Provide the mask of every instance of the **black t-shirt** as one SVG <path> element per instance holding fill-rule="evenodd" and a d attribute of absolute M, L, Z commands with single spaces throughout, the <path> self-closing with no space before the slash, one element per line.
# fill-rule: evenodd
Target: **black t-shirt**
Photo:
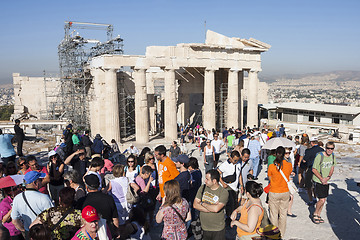
<path fill-rule="evenodd" d="M 180 186 L 181 196 L 187 200 L 189 200 L 189 196 L 190 180 L 191 176 L 188 170 L 183 172 L 179 172 L 181 173 L 174 179 L 178 181 Z"/>
<path fill-rule="evenodd" d="M 102 216 L 102 218 L 107 220 L 108 223 L 112 222 L 113 217 L 114 218 L 118 218 L 118 214 L 116 206 L 113 197 L 107 194 L 100 192 L 90 192 L 86 197 L 86 198 L 82 206 L 82 208 L 87 207 L 85 206 L 89 205 L 93 207 L 97 210 L 98 214 Z"/>
<path fill-rule="evenodd" d="M 312 168 L 312 166 L 314 162 L 315 156 L 316 158 L 317 153 L 325 151 L 319 146 L 317 145 L 314 146 L 309 149 L 306 149 L 305 152 L 304 158 L 303 158 L 306 163 L 308 168 Z"/>
<path fill-rule="evenodd" d="M 84 176 L 86 172 L 86 168 L 88 165 L 88 160 L 86 158 L 82 161 L 83 160 L 80 160 L 78 156 L 73 156 L 75 157 L 71 160 L 70 164 L 73 168 L 75 170 L 81 175 L 79 176 Z"/>
<path fill-rule="evenodd" d="M 202 183 L 202 174 L 200 170 L 195 170 L 190 173 L 191 175 L 191 181 L 189 191 L 189 199 L 192 203 L 194 200 L 198 190 L 200 187 Z"/>

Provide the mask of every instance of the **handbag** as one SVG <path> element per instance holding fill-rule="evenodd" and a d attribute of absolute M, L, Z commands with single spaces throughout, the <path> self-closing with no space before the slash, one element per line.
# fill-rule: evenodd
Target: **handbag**
<path fill-rule="evenodd" d="M 225 183 L 228 183 L 226 184 L 232 183 L 236 181 L 236 175 L 237 177 L 236 170 L 237 166 L 235 164 L 235 170 L 233 174 L 232 175 L 228 175 L 228 176 L 222 178 Z"/>
<path fill-rule="evenodd" d="M 138 202 L 139 201 L 139 197 L 138 193 L 134 191 L 134 189 L 130 186 L 130 182 L 128 185 L 128 190 L 126 195 L 126 199 L 129 204 L 134 204 Z"/>
<path fill-rule="evenodd" d="M 294 183 L 291 181 L 289 179 L 289 182 L 281 169 L 279 170 L 282 176 L 287 183 L 290 194 L 294 195 L 298 190 L 297 189 Z"/>
<path fill-rule="evenodd" d="M 270 182 L 264 189 L 265 194 L 266 193 L 269 193 L 270 187 Z"/>
<path fill-rule="evenodd" d="M 203 239 L 203 231 L 201 225 L 200 219 L 200 215 L 199 213 L 197 217 L 193 222 L 192 220 L 191 224 L 190 224 L 194 239 L 196 240 L 200 240 Z M 202 199 L 203 194 L 205 189 L 205 185 L 203 185 L 203 189 L 202 190 L 200 199 Z"/>

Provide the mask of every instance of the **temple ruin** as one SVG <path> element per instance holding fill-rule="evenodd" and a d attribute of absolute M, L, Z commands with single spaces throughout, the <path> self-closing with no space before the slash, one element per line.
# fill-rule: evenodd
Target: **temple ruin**
<path fill-rule="evenodd" d="M 100 133 L 107 142 L 113 139 L 120 141 L 123 130 L 130 122 L 125 119 L 124 111 L 132 111 L 136 138 L 137 143 L 145 143 L 149 141 L 149 136 L 155 134 L 160 126 L 164 126 L 165 138 L 169 140 L 177 139 L 177 125 L 196 122 L 201 123 L 207 129 L 226 127 L 258 126 L 258 104 L 267 104 L 267 84 L 259 82 L 258 74 L 261 69 L 261 53 L 268 51 L 271 46 L 253 38 L 248 39 L 232 38 L 207 30 L 205 43 L 181 43 L 174 46 L 148 46 L 145 55 L 123 55 L 105 54 L 93 57 L 86 67 L 92 78 L 87 89 L 88 114 L 92 135 Z M 24 84 L 32 80 L 14 72 L 15 114 L 19 114 L 26 109 L 30 114 L 34 108 L 38 112 L 45 110 L 40 97 L 37 104 L 30 99 L 31 94 L 25 92 L 31 91 L 31 84 Z M 133 99 L 133 110 L 129 109 L 128 103 Z M 39 86 L 41 81 L 38 79 Z M 38 106 L 29 106 L 33 104 Z"/>

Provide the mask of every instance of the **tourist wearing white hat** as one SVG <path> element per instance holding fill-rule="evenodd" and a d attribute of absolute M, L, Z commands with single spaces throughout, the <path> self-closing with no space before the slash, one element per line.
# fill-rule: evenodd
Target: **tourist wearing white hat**
<path fill-rule="evenodd" d="M 50 181 L 48 187 L 49 187 L 49 191 L 51 198 L 56 202 L 54 203 L 58 203 L 59 196 L 59 192 L 64 186 L 64 180 L 63 176 L 64 172 L 64 168 L 65 164 L 61 160 L 59 155 L 53 150 L 48 153 L 49 161 L 47 165 L 47 170 L 49 174 L 50 178 Z"/>

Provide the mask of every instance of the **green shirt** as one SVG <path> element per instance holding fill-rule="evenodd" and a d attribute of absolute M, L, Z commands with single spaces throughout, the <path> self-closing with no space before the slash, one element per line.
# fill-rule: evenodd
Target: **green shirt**
<path fill-rule="evenodd" d="M 74 145 L 78 145 L 80 142 L 80 141 L 77 135 L 75 134 L 72 135 L 72 140 Z"/>
<path fill-rule="evenodd" d="M 267 159 L 268 161 L 268 168 L 272 163 L 273 165 L 275 158 L 276 160 L 276 156 L 272 155 L 269 155 Z"/>
<path fill-rule="evenodd" d="M 221 186 L 217 187 L 219 188 L 215 190 L 210 189 L 210 188 L 204 185 L 200 187 L 195 198 L 203 200 L 201 201 L 208 204 L 214 204 L 218 202 L 223 203 L 225 207 L 228 199 L 228 191 Z M 201 226 L 203 230 L 208 231 L 220 231 L 224 229 L 225 227 L 225 222 L 224 218 L 225 214 L 224 208 L 222 209 L 216 213 L 212 212 L 206 213 L 208 212 L 200 212 L 200 216 Z M 203 194 L 201 198 L 201 195 L 202 191 L 204 186 L 205 186 L 205 189 Z"/>
<path fill-rule="evenodd" d="M 336 165 L 336 159 L 334 155 L 326 156 L 327 155 L 323 152 L 317 154 L 314 161 L 313 168 L 314 169 L 315 169 L 320 173 L 322 177 L 326 177 L 329 176 L 330 171 L 332 167 Z M 314 182 L 321 183 L 320 179 L 314 174 L 312 179 Z M 323 161 L 320 166 L 320 164 L 322 156 L 323 154 Z"/>
<path fill-rule="evenodd" d="M 232 147 L 233 145 L 233 141 L 235 138 L 235 136 L 233 135 L 229 135 L 228 137 L 227 135 L 227 140 L 228 144 L 227 145 L 228 147 Z"/>

